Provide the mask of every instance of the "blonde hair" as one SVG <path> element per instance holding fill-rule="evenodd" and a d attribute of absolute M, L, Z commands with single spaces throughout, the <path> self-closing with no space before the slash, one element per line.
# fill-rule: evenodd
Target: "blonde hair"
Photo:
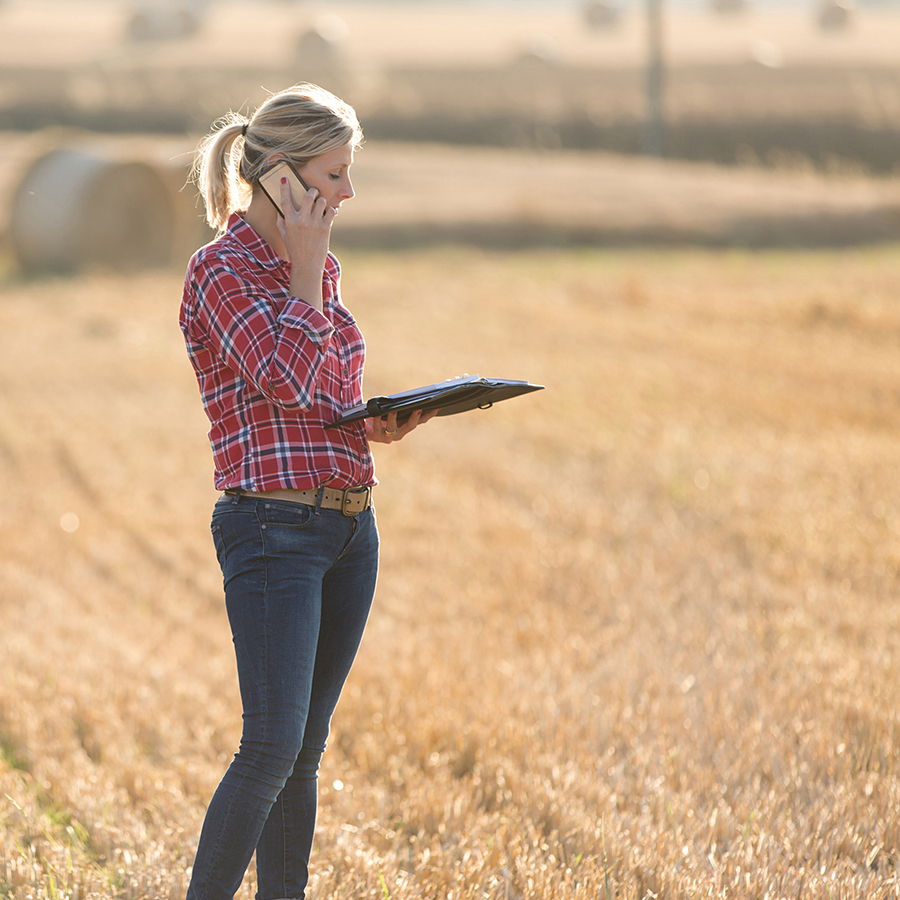
<path fill-rule="evenodd" d="M 272 95 L 248 118 L 232 111 L 215 123 L 210 133 L 201 141 L 192 170 L 192 180 L 196 182 L 205 203 L 207 222 L 221 232 L 234 211 L 246 208 L 252 196 L 252 187 L 266 167 L 273 155 L 281 154 L 300 168 L 314 157 L 351 143 L 356 150 L 362 144 L 362 133 L 355 111 L 332 93 L 314 84 L 302 83 Z"/>

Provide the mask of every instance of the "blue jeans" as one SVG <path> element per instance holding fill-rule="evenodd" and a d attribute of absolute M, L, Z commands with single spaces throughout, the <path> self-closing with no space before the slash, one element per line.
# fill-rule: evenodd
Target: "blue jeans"
<path fill-rule="evenodd" d="M 221 498 L 215 506 L 211 528 L 224 581 L 227 610 L 234 640 L 243 710 L 243 730 L 240 748 L 212 798 L 203 824 L 187 900 L 231 900 L 238 889 L 255 849 L 258 878 L 258 900 L 304 897 L 317 808 L 317 773 L 333 713 L 359 647 L 374 594 L 378 564 L 378 532 L 372 508 L 352 518 L 338 510 L 320 509 L 289 502 L 243 496 Z"/>

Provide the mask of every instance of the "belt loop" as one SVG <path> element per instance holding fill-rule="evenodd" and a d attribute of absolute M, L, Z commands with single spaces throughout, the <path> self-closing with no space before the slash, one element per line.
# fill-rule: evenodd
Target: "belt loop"
<path fill-rule="evenodd" d="M 239 504 L 243 491 L 241 488 L 236 488 L 233 493 L 232 505 L 236 506 Z"/>
<path fill-rule="evenodd" d="M 320 486 L 317 491 L 316 501 L 315 508 L 315 515 L 318 516 L 320 511 L 323 498 L 324 494 L 324 486 Z"/>

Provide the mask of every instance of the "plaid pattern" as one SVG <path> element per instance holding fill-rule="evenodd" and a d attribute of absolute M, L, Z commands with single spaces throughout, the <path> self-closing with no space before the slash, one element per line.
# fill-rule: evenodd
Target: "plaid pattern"
<path fill-rule="evenodd" d="M 340 268 L 337 259 L 329 252 L 323 280 L 324 314 L 289 294 L 290 269 L 239 215 L 234 214 L 222 236 L 197 251 L 188 266 L 179 321 L 211 426 L 209 436 L 215 463 L 215 488 L 239 488 L 256 491 L 284 488 L 349 487 L 375 484 L 374 465 L 362 421 L 327 431 L 324 426 L 337 420 L 344 410 L 361 403 L 365 346 L 363 336 L 350 312 L 342 305 L 339 292 Z"/>

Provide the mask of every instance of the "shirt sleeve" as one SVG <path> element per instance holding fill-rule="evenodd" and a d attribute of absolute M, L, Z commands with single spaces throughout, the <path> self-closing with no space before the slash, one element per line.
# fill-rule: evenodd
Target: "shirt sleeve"
<path fill-rule="evenodd" d="M 286 410 L 302 412 L 310 410 L 314 404 L 316 383 L 325 361 L 325 355 L 334 334 L 334 327 L 322 313 L 302 300 L 290 297 L 278 303 L 259 281 L 236 269 L 234 265 L 219 257 L 198 262 L 192 280 L 195 301 L 192 318 L 195 339 L 199 339 L 211 353 L 274 404 Z"/>

